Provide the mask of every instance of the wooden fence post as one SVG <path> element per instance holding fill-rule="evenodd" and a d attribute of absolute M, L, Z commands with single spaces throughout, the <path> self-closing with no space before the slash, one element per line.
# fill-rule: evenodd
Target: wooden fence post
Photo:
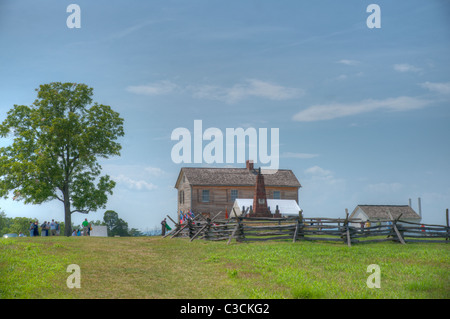
<path fill-rule="evenodd" d="M 392 224 L 392 226 L 395 232 L 398 239 L 401 243 L 402 244 L 406 244 L 403 238 L 396 225 L 396 224 L 402 215 L 402 214 L 396 219 L 394 220 L 392 215 L 389 210 L 387 212 L 390 217 Z"/>
<path fill-rule="evenodd" d="M 447 207 L 446 212 L 446 222 L 447 228 L 446 232 L 447 234 L 446 241 L 448 241 L 450 236 L 449 220 L 449 210 Z"/>
<path fill-rule="evenodd" d="M 178 223 L 177 223 L 168 215 L 166 216 L 176 225 L 178 225 Z"/>
<path fill-rule="evenodd" d="M 210 225 L 210 221 L 212 221 L 208 218 L 207 217 L 207 222 L 201 229 L 191 236 L 190 241 L 191 242 L 206 228 L 208 228 L 209 230 Z"/>
<path fill-rule="evenodd" d="M 206 223 L 201 229 L 191 236 L 190 242 L 191 242 L 205 229 L 207 229 L 208 232 L 211 225 L 211 222 L 215 220 L 222 212 L 221 210 L 219 213 L 215 215 L 212 219 L 208 218 L 206 218 Z M 193 225 L 189 226 L 192 227 L 192 226 Z"/>
<path fill-rule="evenodd" d="M 182 226 L 180 225 L 179 229 L 177 226 L 177 229 L 171 237 L 172 238 L 176 236 L 183 230 L 187 227 L 188 227 L 189 223 L 187 223 Z M 198 214 L 193 218 L 193 222 L 194 221 L 200 216 L 204 217 L 200 214 Z"/>
<path fill-rule="evenodd" d="M 193 223 L 192 223 L 191 219 L 188 219 L 188 230 L 189 238 L 192 238 L 194 235 Z"/>
<path fill-rule="evenodd" d="M 238 237 L 236 239 L 237 243 L 238 242 L 244 241 L 242 240 L 245 239 L 244 228 L 244 224 L 242 222 L 242 218 L 240 218 L 238 224 L 239 225 L 238 232 Z"/>
<path fill-rule="evenodd" d="M 237 217 L 237 223 L 232 233 L 229 238 L 228 243 L 227 241 L 227 245 L 230 244 L 231 240 L 235 237 L 236 233 L 240 230 L 240 223 L 241 217 Z"/>
<path fill-rule="evenodd" d="M 344 227 L 346 234 L 346 240 L 348 247 L 351 247 L 351 238 L 349 230 L 349 223 L 348 219 L 349 219 L 348 209 L 346 208 L 345 210 L 346 214 L 346 218 L 344 222 Z"/>
<path fill-rule="evenodd" d="M 293 241 L 295 243 L 298 238 L 300 232 L 300 237 L 303 237 L 303 221 L 302 210 L 299 211 L 299 216 L 297 222 L 297 223 L 294 234 Z"/>

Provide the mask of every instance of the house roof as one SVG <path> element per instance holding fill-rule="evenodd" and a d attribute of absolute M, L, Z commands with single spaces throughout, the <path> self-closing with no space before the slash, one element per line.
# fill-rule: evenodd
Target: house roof
<path fill-rule="evenodd" d="M 250 170 L 246 168 L 211 168 L 189 167 L 183 167 L 180 171 L 175 187 L 177 188 L 183 174 L 191 185 L 206 186 L 254 186 L 256 182 L 257 170 L 254 169 Z M 294 187 L 300 188 L 301 185 L 292 171 L 284 169 L 281 169 L 272 174 L 263 174 L 265 183 L 265 186 Z"/>
<path fill-rule="evenodd" d="M 394 219 L 398 218 L 402 213 L 401 219 L 422 219 L 410 206 L 406 205 L 358 205 L 352 213 L 350 217 L 352 219 L 359 207 L 366 214 L 369 219 L 389 219 L 390 217 L 387 212 L 389 211 Z"/>

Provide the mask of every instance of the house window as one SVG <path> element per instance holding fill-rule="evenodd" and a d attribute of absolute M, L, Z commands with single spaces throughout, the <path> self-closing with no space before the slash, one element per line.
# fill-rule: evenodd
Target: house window
<path fill-rule="evenodd" d="M 209 190 L 202 190 L 202 202 L 209 202 L 210 200 L 210 194 Z"/>
<path fill-rule="evenodd" d="M 238 190 L 231 190 L 231 195 L 230 197 L 232 202 L 234 202 L 238 197 Z"/>
<path fill-rule="evenodd" d="M 280 191 L 274 191 L 273 194 L 273 199 L 281 199 L 281 195 Z"/>
<path fill-rule="evenodd" d="M 180 191 L 179 194 L 179 203 L 182 204 L 184 203 L 184 191 Z"/>

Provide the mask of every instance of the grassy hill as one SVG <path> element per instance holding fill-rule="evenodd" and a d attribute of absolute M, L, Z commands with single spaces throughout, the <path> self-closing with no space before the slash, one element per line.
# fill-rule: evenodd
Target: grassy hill
<path fill-rule="evenodd" d="M 442 298 L 450 298 L 450 244 L 413 244 L 401 245 L 393 242 L 355 245 L 350 248 L 342 243 L 298 242 L 272 242 L 228 245 L 224 242 L 209 242 L 196 240 L 191 243 L 186 239 L 166 239 L 152 237 L 116 238 L 64 237 L 0 239 L 0 298 L 162 298 L 167 299 L 208 298 L 278 298 Z M 367 267 L 372 264 L 380 265 L 381 272 L 381 289 L 369 289 L 366 283 L 368 276 Z M 81 270 L 81 289 L 67 287 L 66 281 L 70 274 L 66 271 L 69 264 L 78 264 Z"/>

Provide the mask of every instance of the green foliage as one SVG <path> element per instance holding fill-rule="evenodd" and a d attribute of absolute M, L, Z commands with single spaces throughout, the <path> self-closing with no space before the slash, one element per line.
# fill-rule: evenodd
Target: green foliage
<path fill-rule="evenodd" d="M 104 213 L 104 222 L 107 227 L 108 236 L 112 237 L 117 235 L 118 236 L 130 236 L 129 232 L 128 231 L 128 223 L 123 220 L 119 218 L 118 214 L 115 211 L 109 210 Z"/>
<path fill-rule="evenodd" d="M 6 217 L 6 214 L 2 211 L 0 211 L 0 235 L 7 233 L 7 229 L 9 226 L 11 222 L 11 218 Z"/>
<path fill-rule="evenodd" d="M 7 231 L 9 233 L 15 233 L 19 234 L 21 232 L 26 235 L 28 236 L 29 234 L 30 222 L 34 222 L 36 220 L 31 218 L 23 217 L 16 217 L 12 219 L 12 222 Z"/>
<path fill-rule="evenodd" d="M 66 225 L 70 225 L 70 214 L 77 212 L 87 213 L 105 207 L 108 194 L 112 194 L 115 183 L 108 175 L 100 176 L 101 168 L 97 161 L 98 158 L 107 158 L 120 155 L 121 145 L 117 142 L 118 138 L 124 135 L 122 118 L 108 106 L 92 102 L 93 89 L 84 84 L 54 82 L 42 85 L 37 90 L 37 98 L 31 106 L 16 105 L 7 113 L 7 117 L 0 126 L 0 136 L 4 138 L 10 137 L 13 141 L 11 145 L 0 148 L 0 196 L 7 198 L 12 191 L 13 200 L 22 200 L 26 203 L 37 204 L 56 199 L 64 203 Z"/>
<path fill-rule="evenodd" d="M 129 235 L 129 236 L 136 237 L 144 236 L 144 234 L 142 232 L 135 228 L 132 228 L 128 231 Z"/>
<path fill-rule="evenodd" d="M 37 296 L 42 290 L 55 291 L 56 285 L 54 281 L 55 275 L 64 274 L 66 268 L 69 262 L 66 258 L 60 255 L 54 255 L 58 252 L 52 247 L 50 249 L 52 253 L 48 254 L 49 247 L 44 246 L 42 243 L 35 243 L 25 242 L 26 238 L 14 238 L 10 239 L 0 239 L 0 264 L 7 265 L 7 267 L 0 267 L 0 299 L 19 298 L 32 298 Z M 61 249 L 62 244 L 57 244 L 54 248 Z M 16 240 L 24 240 L 24 242 L 19 242 Z"/>
<path fill-rule="evenodd" d="M 7 233 L 14 233 L 18 234 L 21 232 L 27 236 L 29 235 L 29 232 L 30 222 L 34 222 L 36 219 L 25 217 L 14 217 L 16 218 L 7 217 L 5 213 L 4 212 L 0 212 L 0 236 Z"/>
<path fill-rule="evenodd" d="M 116 238 L 74 237 L 0 238 L 0 298 L 38 298 L 141 299 L 146 298 L 219 299 L 223 298 L 234 299 L 316 299 L 323 298 L 380 299 L 395 299 L 450 298 L 450 279 L 448 269 L 450 261 L 450 249 L 448 244 L 423 243 L 402 245 L 394 243 L 370 243 L 349 248 L 342 244 L 311 242 L 280 242 L 225 245 L 227 243 L 198 240 L 191 242 L 185 238 L 138 237 Z M 66 284 L 67 266 L 75 263 L 81 267 L 81 289 L 69 289 Z M 366 286 L 368 275 L 367 266 L 375 263 L 381 267 L 381 289 L 371 289 Z"/>

